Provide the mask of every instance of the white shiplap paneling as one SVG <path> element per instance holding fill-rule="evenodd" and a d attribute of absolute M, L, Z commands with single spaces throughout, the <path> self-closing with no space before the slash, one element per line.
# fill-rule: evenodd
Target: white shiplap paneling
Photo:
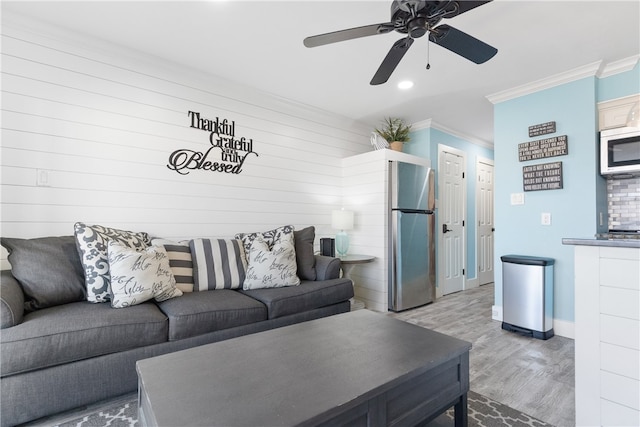
<path fill-rule="evenodd" d="M 2 29 L 2 58 L 1 235 L 26 238 L 72 234 L 75 221 L 143 231 L 169 238 L 230 236 L 238 232 L 263 230 L 289 223 L 299 228 L 315 224 L 318 236 L 331 235 L 330 212 L 342 202 L 342 158 L 369 151 L 368 127 L 337 116 L 301 105 L 119 47 L 5 14 Z M 183 175 L 167 168 L 169 154 L 180 148 L 204 152 L 211 146 L 208 132 L 190 127 L 189 111 L 199 111 L 205 118 L 235 121 L 236 137 L 253 138 L 253 149 L 259 156 L 249 155 L 239 175 L 199 170 Z M 37 178 L 42 171 L 47 182 L 37 186 Z M 1 258 L 3 269 L 8 266 L 4 249 Z"/>

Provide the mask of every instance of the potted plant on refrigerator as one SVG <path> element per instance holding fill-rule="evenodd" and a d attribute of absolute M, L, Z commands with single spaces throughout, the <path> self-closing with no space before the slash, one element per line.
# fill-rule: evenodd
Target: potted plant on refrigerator
<path fill-rule="evenodd" d="M 399 118 L 393 118 L 389 117 L 384 119 L 384 125 L 380 128 L 376 128 L 375 131 L 377 133 L 389 143 L 391 149 L 397 151 L 402 151 L 403 144 L 410 140 L 409 134 L 411 130 L 411 125 L 407 125 L 403 119 Z"/>

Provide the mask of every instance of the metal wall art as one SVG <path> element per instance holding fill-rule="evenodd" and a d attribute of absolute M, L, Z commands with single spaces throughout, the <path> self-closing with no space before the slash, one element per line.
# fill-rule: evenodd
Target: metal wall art
<path fill-rule="evenodd" d="M 253 149 L 253 139 L 248 139 L 244 137 L 236 138 L 235 131 L 236 125 L 235 121 L 230 121 L 217 117 L 213 120 L 203 117 L 199 112 L 188 111 L 191 128 L 198 129 L 209 133 L 209 141 L 211 145 L 206 151 L 198 151 L 187 149 L 178 149 L 169 156 L 167 167 L 183 175 L 189 174 L 193 170 L 200 170 L 236 174 L 240 174 L 245 161 L 250 154 L 259 155 Z"/>

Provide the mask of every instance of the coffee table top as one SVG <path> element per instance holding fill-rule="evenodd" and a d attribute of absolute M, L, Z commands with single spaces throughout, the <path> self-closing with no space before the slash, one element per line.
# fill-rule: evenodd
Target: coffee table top
<path fill-rule="evenodd" d="M 314 419 L 321 419 L 322 414 L 342 405 L 356 405 L 381 392 L 469 351 L 470 343 L 392 318 L 386 315 L 365 310 L 359 310 L 245 336 L 152 358 L 137 362 L 137 371 L 156 419 L 160 425 L 242 425 L 246 426 L 269 425 L 295 425 Z"/>

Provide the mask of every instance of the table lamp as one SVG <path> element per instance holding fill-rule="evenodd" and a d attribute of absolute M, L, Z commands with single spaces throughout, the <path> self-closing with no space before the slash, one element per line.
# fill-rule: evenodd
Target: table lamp
<path fill-rule="evenodd" d="M 340 230 L 336 235 L 336 250 L 339 256 L 346 256 L 349 246 L 349 239 L 345 230 L 349 230 L 353 228 L 354 222 L 354 213 L 351 211 L 347 211 L 343 210 L 332 210 L 332 228 Z"/>

